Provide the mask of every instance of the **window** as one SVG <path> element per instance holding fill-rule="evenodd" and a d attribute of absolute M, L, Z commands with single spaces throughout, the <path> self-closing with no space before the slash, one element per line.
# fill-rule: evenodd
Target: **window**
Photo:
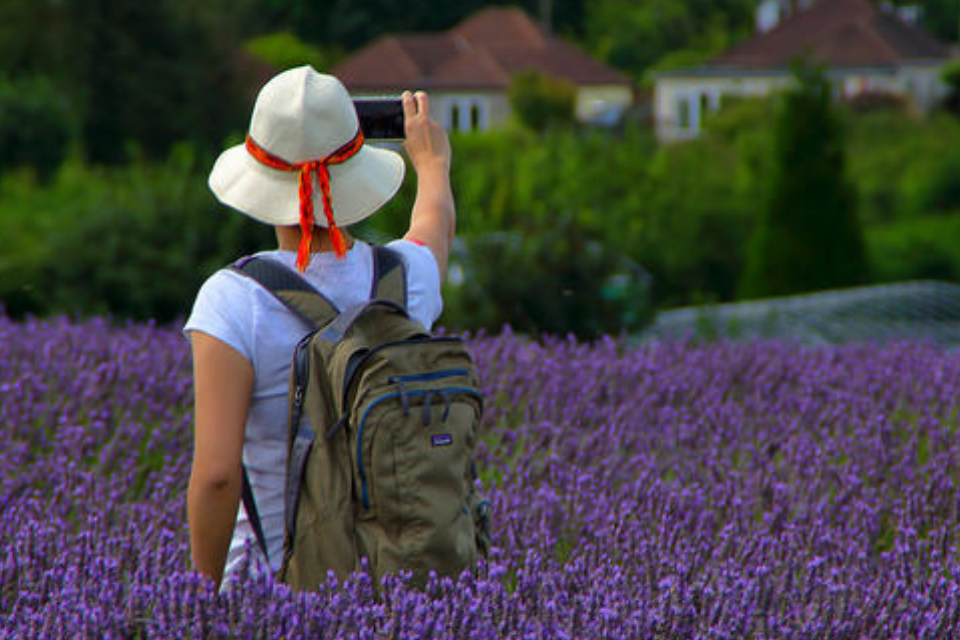
<path fill-rule="evenodd" d="M 475 103 L 470 106 L 470 131 L 477 131 L 481 130 L 481 117 L 480 108 L 479 104 Z"/>
<path fill-rule="evenodd" d="M 488 126 L 487 107 L 485 100 L 480 97 L 450 98 L 447 103 L 447 130 L 465 132 L 486 130 Z"/>
<path fill-rule="evenodd" d="M 719 110 L 721 96 L 717 89 L 711 90 L 691 90 L 678 96 L 675 105 L 676 125 L 678 132 L 690 134 L 698 134 L 703 127 L 704 118 L 708 112 L 715 112 Z"/>
<path fill-rule="evenodd" d="M 678 99 L 676 107 L 677 127 L 682 131 L 689 131 L 693 129 L 694 115 L 693 104 L 689 96 L 683 96 Z"/>
<path fill-rule="evenodd" d="M 457 102 L 453 102 L 450 107 L 449 130 L 454 131 L 460 129 L 460 107 Z"/>

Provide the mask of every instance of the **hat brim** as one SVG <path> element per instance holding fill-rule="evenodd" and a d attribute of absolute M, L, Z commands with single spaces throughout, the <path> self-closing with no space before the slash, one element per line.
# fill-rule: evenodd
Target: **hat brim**
<path fill-rule="evenodd" d="M 238 145 L 223 152 L 215 163 L 208 180 L 209 187 L 222 203 L 261 222 L 276 226 L 297 225 L 300 221 L 300 207 L 298 191 L 298 172 L 274 169 L 261 163 L 248 153 L 244 145 Z M 364 144 L 358 153 L 341 164 L 329 165 L 332 205 L 335 223 L 339 226 L 348 226 L 369 217 L 393 197 L 402 184 L 405 171 L 405 162 L 397 152 Z M 315 224 L 327 227 L 318 189 L 314 194 Z"/>

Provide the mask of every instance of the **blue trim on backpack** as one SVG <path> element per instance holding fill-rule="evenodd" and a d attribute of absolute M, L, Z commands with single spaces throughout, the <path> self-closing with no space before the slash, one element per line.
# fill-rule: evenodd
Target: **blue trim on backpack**
<path fill-rule="evenodd" d="M 469 370 L 464 368 L 450 369 L 442 370 L 420 374 L 390 376 L 387 383 L 401 383 L 412 382 L 431 381 L 448 377 L 463 376 L 469 375 Z"/>

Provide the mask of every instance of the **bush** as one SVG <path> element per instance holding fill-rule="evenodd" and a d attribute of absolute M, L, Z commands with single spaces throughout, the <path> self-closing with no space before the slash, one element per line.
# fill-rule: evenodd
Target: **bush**
<path fill-rule="evenodd" d="M 540 132 L 555 126 L 571 125 L 575 122 L 576 108 L 576 88 L 566 81 L 554 79 L 536 72 L 520 72 L 513 76 L 509 91 L 509 98 L 512 110 L 520 122 L 531 129 Z"/>
<path fill-rule="evenodd" d="M 954 60 L 944 65 L 941 71 L 941 79 L 949 88 L 948 94 L 944 101 L 946 108 L 954 113 L 960 113 L 960 61 Z"/>
<path fill-rule="evenodd" d="M 892 112 L 873 112 L 848 118 L 850 174 L 861 195 L 861 217 L 865 225 L 888 224 L 907 217 L 927 215 L 958 208 L 955 183 L 960 144 L 960 122 L 946 114 L 937 114 L 921 119 Z"/>
<path fill-rule="evenodd" d="M 9 248 L 0 261 L 0 296 L 11 315 L 64 313 L 85 315 L 106 314 L 127 318 L 167 321 L 188 313 L 198 288 L 209 274 L 243 254 L 270 246 L 272 229 L 222 208 L 208 191 L 206 184 L 206 162 L 200 162 L 189 147 L 178 147 L 165 163 L 155 164 L 138 161 L 123 169 L 94 170 L 78 165 L 68 167 L 50 187 L 42 190 L 22 179 L 6 181 L 0 195 L 10 219 L 8 230 L 23 242 Z"/>
<path fill-rule="evenodd" d="M 638 188 L 641 205 L 635 214 L 641 221 L 634 240 L 634 257 L 648 269 L 654 280 L 654 295 L 658 306 L 672 306 L 705 302 L 728 301 L 734 299 L 752 221 L 752 183 L 741 172 L 743 154 L 731 146 L 711 139 L 705 139 L 689 144 L 671 145 L 660 148 L 648 164 L 646 179 Z"/>
<path fill-rule="evenodd" d="M 902 95 L 886 91 L 868 91 L 857 94 L 846 101 L 846 105 L 850 111 L 856 114 L 861 114 L 876 111 L 893 111 L 902 113 L 906 113 L 909 109 L 909 101 Z"/>
<path fill-rule="evenodd" d="M 49 182 L 66 157 L 75 134 L 75 124 L 67 101 L 58 89 L 46 78 L 38 76 L 0 81 L 0 171 L 18 167 L 29 167 L 35 170 L 41 181 Z"/>
<path fill-rule="evenodd" d="M 914 217 L 867 230 L 867 241 L 874 279 L 878 282 L 930 279 L 960 282 L 960 219 L 960 210 L 948 215 Z"/>
<path fill-rule="evenodd" d="M 927 158 L 918 162 L 918 168 L 922 170 L 905 173 L 910 180 L 905 186 L 903 213 L 915 215 L 926 215 L 960 210 L 960 148 L 953 147 L 934 159 Z"/>
<path fill-rule="evenodd" d="M 445 289 L 446 312 L 443 323 L 461 329 L 497 329 L 506 324 L 519 331 L 532 334 L 573 335 L 582 339 L 595 339 L 605 334 L 637 331 L 651 318 L 649 279 L 643 270 L 628 259 L 586 235 L 574 219 L 563 217 L 548 229 L 527 230 L 470 237 L 463 242 L 451 265 L 451 282 Z"/>

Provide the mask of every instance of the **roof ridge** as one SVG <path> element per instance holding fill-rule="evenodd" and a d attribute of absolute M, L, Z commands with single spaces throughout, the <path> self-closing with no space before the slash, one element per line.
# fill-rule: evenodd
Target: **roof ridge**
<path fill-rule="evenodd" d="M 415 81 L 425 86 L 481 86 L 502 87 L 516 71 L 532 69 L 579 84 L 632 85 L 632 79 L 593 58 L 565 39 L 546 32 L 519 7 L 490 7 L 446 31 L 423 34 L 395 34 L 383 37 L 372 51 L 368 48 L 352 56 L 339 67 L 348 88 L 382 85 L 387 86 Z"/>
<path fill-rule="evenodd" d="M 710 60 L 706 66 L 782 67 L 790 57 L 802 56 L 804 50 L 810 52 L 823 51 L 826 64 L 843 64 L 843 60 L 859 58 L 869 61 L 871 57 L 876 58 L 876 64 L 897 64 L 910 59 L 936 57 L 936 40 L 919 27 L 905 22 L 865 0 L 818 0 L 808 8 L 794 12 L 768 31 L 756 34 Z M 835 35 L 844 31 L 858 34 L 856 41 Z"/>

